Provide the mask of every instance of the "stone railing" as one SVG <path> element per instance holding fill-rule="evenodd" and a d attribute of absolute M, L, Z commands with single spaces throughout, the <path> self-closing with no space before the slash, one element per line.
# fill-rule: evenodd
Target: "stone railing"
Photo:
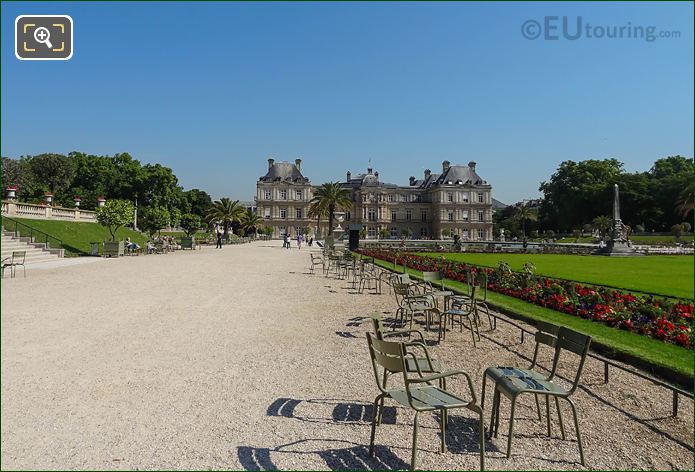
<path fill-rule="evenodd" d="M 82 210 L 78 208 L 69 208 L 55 207 L 48 205 L 44 205 L 24 203 L 8 200 L 2 201 L 2 215 L 8 217 L 64 220 L 96 222 L 96 214 L 94 211 Z"/>

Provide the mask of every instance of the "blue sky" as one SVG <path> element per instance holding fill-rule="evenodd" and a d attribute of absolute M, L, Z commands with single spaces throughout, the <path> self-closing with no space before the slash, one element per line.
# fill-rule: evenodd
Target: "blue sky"
<path fill-rule="evenodd" d="M 438 172 L 444 159 L 461 165 L 475 159 L 480 175 L 494 186 L 493 196 L 508 203 L 538 195 L 538 186 L 565 159 L 617 157 L 631 170 L 647 170 L 656 158 L 677 154 L 693 157 L 693 3 L 531 3 L 527 4 L 463 3 L 24 3 L 2 3 L 2 119 L 0 152 L 5 156 L 79 150 L 99 155 L 127 151 L 142 162 L 159 162 L 172 168 L 185 188 L 202 188 L 216 197 L 252 198 L 257 178 L 265 172 L 269 155 L 280 161 L 302 157 L 304 174 L 316 183 L 343 178 L 346 171 L 362 172 L 370 159 L 383 180 L 406 185 L 409 175 L 420 176 L 426 167 Z M 70 14 L 75 22 L 74 57 L 68 61 L 19 61 L 14 57 L 13 21 L 18 14 Z M 530 19 L 543 23 L 545 16 L 567 16 L 595 26 L 653 26 L 662 31 L 680 31 L 680 39 L 627 39 L 528 40 L 521 35 L 522 24 Z"/>

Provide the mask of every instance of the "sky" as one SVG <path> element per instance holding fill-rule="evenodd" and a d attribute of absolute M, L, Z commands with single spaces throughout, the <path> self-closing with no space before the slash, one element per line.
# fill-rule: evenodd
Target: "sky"
<path fill-rule="evenodd" d="M 693 158 L 693 55 L 693 3 L 396 3 L 315 3 L 135 2 L 61 3 L 1 2 L 1 155 L 11 157 L 41 153 L 81 151 L 99 155 L 127 152 L 144 163 L 160 163 L 172 168 L 184 188 L 201 188 L 217 198 L 253 199 L 257 179 L 265 173 L 269 156 L 281 161 L 303 158 L 302 171 L 314 183 L 344 179 L 346 171 L 364 172 L 370 161 L 382 181 L 406 185 L 411 174 L 419 178 L 426 168 L 439 173 L 444 159 L 460 165 L 476 160 L 478 173 L 493 186 L 493 196 L 506 203 L 537 197 L 540 181 L 548 180 L 561 161 L 616 157 L 631 171 L 646 171 L 657 158 L 678 154 Z M 19 61 L 14 54 L 14 20 L 19 14 L 69 14 L 74 20 L 74 56 L 68 61 Z M 630 27 L 652 27 L 666 36 L 651 41 L 627 36 Z M 570 37 L 581 20 L 582 36 L 572 40 L 562 37 L 562 20 L 566 15 Z M 623 38 L 597 38 L 603 29 L 624 26 Z"/>

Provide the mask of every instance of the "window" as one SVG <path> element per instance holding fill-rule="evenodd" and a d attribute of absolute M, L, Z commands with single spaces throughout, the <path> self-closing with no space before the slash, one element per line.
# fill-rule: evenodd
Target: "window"
<path fill-rule="evenodd" d="M 484 193 L 480 192 L 478 194 L 478 202 L 480 203 L 484 203 Z"/>
<path fill-rule="evenodd" d="M 394 196 L 393 194 L 389 194 L 388 197 L 388 202 L 393 202 L 393 198 Z"/>
<path fill-rule="evenodd" d="M 272 193 L 270 189 L 266 189 L 264 192 L 264 196 L 265 200 L 271 200 L 272 198 Z"/>
<path fill-rule="evenodd" d="M 368 210 L 368 220 L 371 221 L 376 221 L 376 213 L 375 209 L 371 208 L 369 209 Z"/>
<path fill-rule="evenodd" d="M 406 221 L 411 221 L 412 219 L 412 210 L 410 209 L 406 209 Z"/>
<path fill-rule="evenodd" d="M 395 210 L 391 210 L 391 221 L 396 221 L 397 219 L 397 211 Z"/>
<path fill-rule="evenodd" d="M 421 210 L 421 220 L 422 222 L 426 222 L 427 220 L 427 211 L 425 210 Z"/>
<path fill-rule="evenodd" d="M 285 226 L 279 226 L 278 228 L 280 235 L 281 235 L 285 234 L 286 230 Z"/>
<path fill-rule="evenodd" d="M 302 219 L 303 215 L 302 217 L 303 211 L 302 213 L 302 208 L 296 208 L 296 219 Z"/>
<path fill-rule="evenodd" d="M 398 230 L 396 227 L 392 227 L 391 229 L 390 227 L 390 234 L 391 238 L 397 238 L 398 234 Z"/>
<path fill-rule="evenodd" d="M 427 237 L 427 229 L 428 228 L 422 227 L 420 232 L 420 236 L 423 238 Z"/>
<path fill-rule="evenodd" d="M 265 207 L 264 210 L 264 216 L 265 218 L 269 218 L 271 215 L 271 208 L 269 207 Z"/>
<path fill-rule="evenodd" d="M 449 210 L 447 216 L 448 221 L 454 221 L 454 212 L 451 210 Z"/>
<path fill-rule="evenodd" d="M 298 226 L 295 226 L 295 234 L 297 235 L 302 234 L 302 228 Z"/>
<path fill-rule="evenodd" d="M 349 221 L 351 220 L 351 214 L 348 210 L 346 213 L 346 220 Z"/>
<path fill-rule="evenodd" d="M 479 240 L 483 240 L 484 238 L 484 230 L 482 229 L 478 229 L 478 238 Z"/>
<path fill-rule="evenodd" d="M 283 200 L 287 200 L 287 190 L 285 189 L 281 190 L 280 191 L 280 199 Z"/>
<path fill-rule="evenodd" d="M 462 234 L 463 239 L 469 240 L 469 230 L 467 229 L 463 229 Z"/>
<path fill-rule="evenodd" d="M 462 200 L 464 203 L 468 203 L 469 201 L 469 193 L 467 192 L 463 192 L 462 195 Z"/>
<path fill-rule="evenodd" d="M 483 220 L 484 222 L 484 212 L 482 211 L 478 211 L 478 221 L 482 222 Z"/>
<path fill-rule="evenodd" d="M 453 193 L 452 192 L 448 192 L 447 195 L 447 202 L 452 202 L 454 201 L 453 197 Z"/>
<path fill-rule="evenodd" d="M 376 237 L 376 228 L 372 227 L 369 227 L 368 230 L 368 237 L 372 238 Z"/>
<path fill-rule="evenodd" d="M 469 214 L 468 210 L 463 210 L 462 213 L 462 217 L 463 221 L 468 221 L 469 219 Z"/>
<path fill-rule="evenodd" d="M 281 208 L 280 211 L 280 218 L 285 219 L 287 218 L 287 209 L 285 208 Z"/>
<path fill-rule="evenodd" d="M 416 194 L 416 202 L 422 202 L 422 197 L 419 193 L 417 196 Z"/>
<path fill-rule="evenodd" d="M 295 197 L 295 199 L 300 201 L 303 200 L 303 191 L 301 190 L 296 190 Z"/>

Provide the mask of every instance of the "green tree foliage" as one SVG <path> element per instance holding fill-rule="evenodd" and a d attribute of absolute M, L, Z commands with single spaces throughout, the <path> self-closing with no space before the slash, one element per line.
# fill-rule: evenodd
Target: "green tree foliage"
<path fill-rule="evenodd" d="M 530 207 L 524 204 L 517 206 L 514 212 L 514 218 L 520 221 L 522 229 L 522 236 L 526 238 L 526 226 L 527 222 L 532 221 L 536 221 L 538 218 L 538 214 L 537 210 Z"/>
<path fill-rule="evenodd" d="M 108 229 L 111 236 L 112 241 L 116 241 L 116 233 L 119 228 L 130 224 L 133 222 L 134 212 L 134 206 L 130 201 L 124 200 L 108 200 L 103 207 L 97 209 L 96 215 L 97 217 L 97 221 Z"/>
<path fill-rule="evenodd" d="M 683 225 L 681 224 L 674 224 L 676 225 L 672 225 L 670 229 L 671 233 L 675 236 L 677 242 L 679 240 L 682 235 L 684 231 Z"/>
<path fill-rule="evenodd" d="M 171 214 L 165 207 L 150 206 L 141 208 L 139 219 L 139 226 L 151 235 L 157 233 L 162 229 L 170 225 L 171 219 Z"/>
<path fill-rule="evenodd" d="M 50 153 L 33 156 L 29 161 L 29 167 L 36 181 L 45 185 L 47 190 L 55 195 L 69 188 L 72 183 L 76 173 L 76 169 L 74 161 L 68 157 L 60 154 L 54 154 Z"/>
<path fill-rule="evenodd" d="M 206 216 L 208 223 L 213 224 L 221 224 L 223 227 L 225 238 L 228 236 L 230 227 L 235 223 L 240 223 L 245 213 L 245 208 L 240 204 L 238 200 L 233 201 L 228 198 L 222 198 L 221 200 L 215 201 L 209 210 Z"/>
<path fill-rule="evenodd" d="M 258 234 L 259 230 L 262 219 L 256 212 L 251 210 L 250 208 L 246 208 L 244 213 L 241 219 L 241 225 L 244 230 L 247 234 Z M 305 235 L 307 232 L 305 229 Z"/>
<path fill-rule="evenodd" d="M 190 206 L 190 213 L 198 216 L 204 219 L 212 204 L 212 198 L 207 192 L 197 189 L 192 189 L 184 192 L 184 195 Z"/>
<path fill-rule="evenodd" d="M 598 231 L 601 239 L 605 239 L 608 231 L 609 231 L 612 225 L 612 220 L 606 216 L 603 215 L 595 217 L 592 221 L 592 225 L 594 229 Z"/>
<path fill-rule="evenodd" d="M 329 222 L 329 233 L 333 228 L 333 224 L 335 212 L 340 209 L 345 210 L 352 208 L 352 203 L 349 190 L 342 188 L 339 182 L 329 182 L 323 184 L 314 191 L 314 195 L 311 201 L 310 211 L 312 216 L 323 215 L 327 215 Z"/>
<path fill-rule="evenodd" d="M 182 215 L 179 225 L 186 232 L 187 236 L 191 237 L 199 230 L 203 228 L 203 222 L 201 218 L 196 214 L 189 213 Z"/>

